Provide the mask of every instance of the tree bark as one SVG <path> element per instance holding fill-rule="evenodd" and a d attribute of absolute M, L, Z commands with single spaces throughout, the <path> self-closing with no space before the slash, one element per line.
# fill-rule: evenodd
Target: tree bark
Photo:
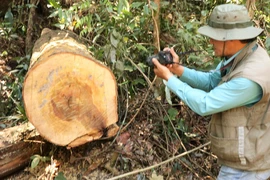
<path fill-rule="evenodd" d="M 36 8 L 39 2 L 39 0 L 31 0 L 31 4 L 34 5 L 30 8 L 29 13 L 27 28 L 27 30 L 25 42 L 25 50 L 26 54 L 30 53 L 31 49 L 32 51 L 33 43 L 34 23 L 34 18 L 36 15 Z"/>
<path fill-rule="evenodd" d="M 10 6 L 10 4 L 13 2 L 9 0 L 1 0 L 0 13 L 0 17 L 3 17 Z"/>
<path fill-rule="evenodd" d="M 160 0 L 154 0 L 154 2 L 157 6 L 156 12 L 154 12 L 153 20 L 154 22 L 154 29 L 153 33 L 154 37 L 154 46 L 156 47 L 157 51 L 160 51 L 160 47 L 161 49 L 160 44 Z"/>
<path fill-rule="evenodd" d="M 42 139 L 35 130 L 34 126 L 30 123 L 26 123 L 19 126 L 17 126 L 0 131 L 0 179 L 1 179 L 23 168 L 30 163 L 30 157 L 35 154 L 41 154 L 40 149 L 45 148 L 46 142 L 36 141 Z"/>
<path fill-rule="evenodd" d="M 26 114 L 29 120 L 35 127 L 42 137 L 56 145 L 74 147 L 100 138 L 106 134 L 111 136 L 115 135 L 118 129 L 116 123 L 118 119 L 117 110 L 117 86 L 115 78 L 109 68 L 93 58 L 74 33 L 63 31 L 44 29 L 40 38 L 36 42 L 34 46 L 29 70 L 24 81 L 23 94 Z"/>

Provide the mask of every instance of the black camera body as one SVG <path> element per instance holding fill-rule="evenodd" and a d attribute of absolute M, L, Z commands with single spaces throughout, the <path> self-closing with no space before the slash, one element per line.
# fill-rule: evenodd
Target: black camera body
<path fill-rule="evenodd" d="M 147 62 L 148 66 L 153 67 L 154 67 L 154 65 L 152 61 L 153 58 L 156 58 L 158 60 L 160 64 L 164 65 L 173 64 L 173 58 L 170 52 L 168 51 L 159 51 L 158 54 L 156 54 L 147 58 Z"/>

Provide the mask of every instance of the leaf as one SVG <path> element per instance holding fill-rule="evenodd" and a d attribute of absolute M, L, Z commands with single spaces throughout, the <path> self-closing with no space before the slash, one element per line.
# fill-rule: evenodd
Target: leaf
<path fill-rule="evenodd" d="M 159 175 L 157 175 L 155 171 L 151 174 L 153 175 L 148 179 L 153 180 L 163 180 L 164 179 L 163 176 Z"/>
<path fill-rule="evenodd" d="M 148 15 L 150 11 L 148 5 L 144 5 L 143 10 L 144 14 L 147 15 Z"/>
<path fill-rule="evenodd" d="M 130 5 L 132 6 L 130 7 L 137 8 L 143 5 L 145 3 L 143 2 L 134 2 Z"/>
<path fill-rule="evenodd" d="M 160 4 L 161 2 L 161 7 L 167 6 L 171 4 L 169 1 L 161 1 Z"/>
<path fill-rule="evenodd" d="M 5 24 L 6 22 L 8 26 L 11 27 L 12 27 L 13 23 L 13 19 L 14 21 L 13 16 L 13 15 L 10 9 L 9 8 L 5 15 L 4 20 L 5 18 Z"/>
<path fill-rule="evenodd" d="M 119 72 L 123 72 L 124 71 L 124 63 L 122 61 L 112 61 L 113 63 L 115 63 L 115 66 L 117 70 L 118 70 Z M 115 62 L 116 62 L 116 63 Z"/>
<path fill-rule="evenodd" d="M 145 81 L 141 78 L 138 78 L 132 81 L 133 86 L 134 85 L 141 84 L 141 85 L 145 85 Z"/>
<path fill-rule="evenodd" d="M 125 65 L 125 69 L 124 70 L 131 72 L 135 71 L 134 70 L 133 66 Z"/>
<path fill-rule="evenodd" d="M 55 0 L 48 0 L 49 4 L 53 7 L 56 8 L 60 8 L 60 5 L 58 4 L 57 3 Z"/>
<path fill-rule="evenodd" d="M 54 24 L 54 26 L 60 28 L 62 31 L 65 27 L 65 25 L 64 24 L 56 23 L 58 24 Z"/>
<path fill-rule="evenodd" d="M 1 123 L 0 126 L 0 128 L 4 128 L 2 129 L 6 128 L 6 125 Z"/>
<path fill-rule="evenodd" d="M 41 157 L 41 161 L 43 162 L 50 161 L 52 159 L 46 156 L 42 156 L 44 157 Z"/>
<path fill-rule="evenodd" d="M 141 50 L 145 52 L 149 52 L 148 51 L 143 45 L 137 43 L 135 46 L 137 48 L 139 49 L 137 50 Z"/>
<path fill-rule="evenodd" d="M 56 176 L 54 180 L 66 180 L 66 178 L 64 176 L 63 172 L 59 172 L 57 176 Z"/>
<path fill-rule="evenodd" d="M 174 120 L 175 120 L 177 115 L 178 115 L 178 111 L 174 108 L 170 108 L 168 111 L 168 113 L 171 119 Z"/>
<path fill-rule="evenodd" d="M 121 38 L 122 37 L 120 33 L 119 33 L 114 29 L 110 36 L 110 41 L 113 46 L 113 47 L 117 48 L 117 46 L 119 42 L 119 41 Z"/>
<path fill-rule="evenodd" d="M 118 14 L 122 14 L 120 13 L 124 10 L 129 12 L 130 8 L 129 9 L 129 4 L 127 0 L 119 0 L 117 11 L 118 11 Z"/>
<path fill-rule="evenodd" d="M 270 50 L 270 37 L 267 37 L 265 43 L 265 45 L 266 49 Z"/>
<path fill-rule="evenodd" d="M 153 10 L 154 8 L 155 12 L 158 8 L 158 6 L 155 2 L 151 1 L 150 4 Z"/>
<path fill-rule="evenodd" d="M 58 15 L 58 11 L 54 11 L 54 12 L 50 14 L 48 18 L 56 17 Z"/>
<path fill-rule="evenodd" d="M 40 158 L 41 156 L 36 154 L 36 155 L 31 156 L 30 159 L 32 160 L 36 158 Z"/>
<path fill-rule="evenodd" d="M 39 163 L 40 162 L 40 158 L 39 157 L 35 157 L 32 161 L 31 164 L 31 168 L 35 168 Z"/>

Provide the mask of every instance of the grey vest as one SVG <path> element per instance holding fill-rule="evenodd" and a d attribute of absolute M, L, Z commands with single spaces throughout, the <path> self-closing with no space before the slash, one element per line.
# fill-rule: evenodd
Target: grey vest
<path fill-rule="evenodd" d="M 220 164 L 239 169 L 252 171 L 270 169 L 270 110 L 269 106 L 270 96 L 270 58 L 266 51 L 260 46 L 253 52 L 252 49 L 257 42 L 253 42 L 242 50 L 240 54 L 235 59 L 229 73 L 222 78 L 222 83 L 230 80 L 234 78 L 244 77 L 257 83 L 261 86 L 263 93 L 262 99 L 251 107 L 244 106 L 235 108 L 219 113 L 213 114 L 209 127 L 209 134 L 211 142 L 211 148 L 213 153 L 217 155 Z"/>

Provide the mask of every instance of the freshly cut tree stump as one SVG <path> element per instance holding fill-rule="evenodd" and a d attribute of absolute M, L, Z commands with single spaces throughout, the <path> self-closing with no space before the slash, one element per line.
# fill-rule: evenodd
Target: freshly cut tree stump
<path fill-rule="evenodd" d="M 28 119 L 35 127 L 42 137 L 52 143 L 62 146 L 74 147 L 100 138 L 103 136 L 111 136 L 115 135 L 118 129 L 116 123 L 118 119 L 117 108 L 117 84 L 114 76 L 109 68 L 93 58 L 89 53 L 85 47 L 72 32 L 44 29 L 40 38 L 36 42 L 34 46 L 29 70 L 24 81 L 23 94 L 25 108 Z"/>

